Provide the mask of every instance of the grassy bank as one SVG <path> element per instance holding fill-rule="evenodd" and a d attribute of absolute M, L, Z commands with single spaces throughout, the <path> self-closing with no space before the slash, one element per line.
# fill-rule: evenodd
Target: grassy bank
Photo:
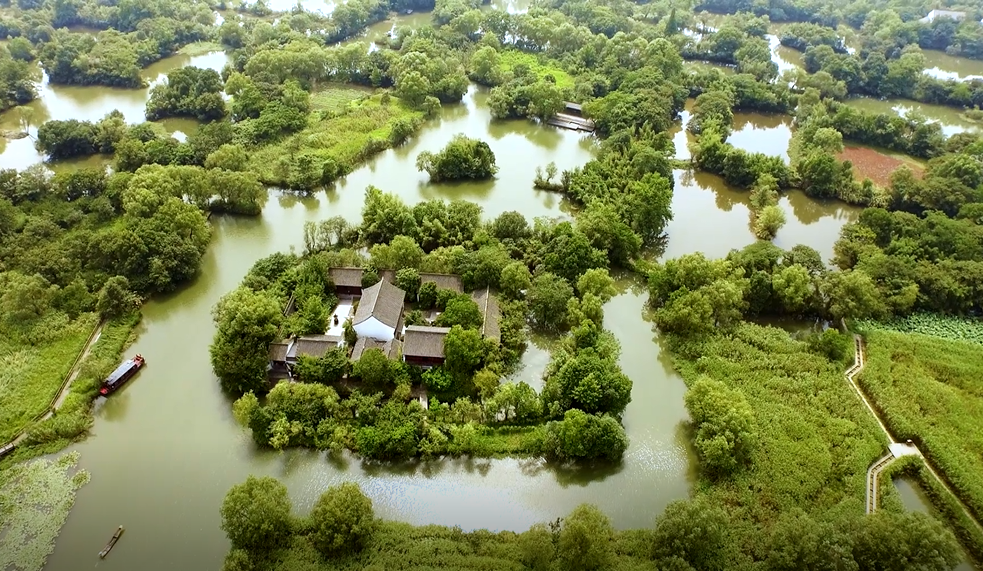
<path fill-rule="evenodd" d="M 397 99 L 386 94 L 367 96 L 366 92 L 349 88 L 322 89 L 311 96 L 313 111 L 310 115 L 305 129 L 275 144 L 262 147 L 251 152 L 249 168 L 256 173 L 264 184 L 293 188 L 301 188 L 308 184 L 316 185 L 327 183 L 352 171 L 363 162 L 381 151 L 399 145 L 419 128 L 423 119 L 423 113 L 410 108 Z"/>
<path fill-rule="evenodd" d="M 181 55 L 192 56 L 204 55 L 210 53 L 224 51 L 225 47 L 219 43 L 213 42 L 197 42 L 188 44 L 179 49 L 176 53 Z"/>
<path fill-rule="evenodd" d="M 886 444 L 878 434 L 878 429 L 844 379 L 842 365 L 830 362 L 825 356 L 810 352 L 807 343 L 793 340 L 785 330 L 743 322 L 730 332 L 689 339 L 669 335 L 669 345 L 676 367 L 690 386 L 703 375 L 722 382 L 743 394 L 755 415 L 759 442 L 746 466 L 723 480 L 701 474 L 696 494 L 708 496 L 714 503 L 727 506 L 734 522 L 743 522 L 736 532 L 749 538 L 756 528 L 767 527 L 782 513 L 799 507 L 812 517 L 821 518 L 840 509 L 862 510 L 866 471 L 871 462 L 885 453 Z"/>
<path fill-rule="evenodd" d="M 386 570 L 391 571 L 429 569 L 483 571 L 520 571 L 530 569 L 549 569 L 549 558 L 555 553 L 551 543 L 553 534 L 545 527 L 537 537 L 506 531 L 497 533 L 482 529 L 466 533 L 459 528 L 435 525 L 417 526 L 393 521 L 380 521 L 377 528 L 360 553 L 332 560 L 326 565 L 323 555 L 315 549 L 307 537 L 293 535 L 290 549 L 285 550 L 276 568 L 284 570 L 317 569 L 350 570 Z M 612 547 L 613 553 L 608 569 L 651 569 L 651 530 L 631 530 L 613 533 Z"/>
<path fill-rule="evenodd" d="M 867 333 L 867 365 L 858 380 L 877 408 L 882 412 L 888 427 L 898 440 L 912 439 L 979 519 L 983 519 L 983 432 L 979 431 L 983 423 L 983 360 L 978 345 L 922 335 L 873 330 Z"/>
<path fill-rule="evenodd" d="M 77 355 L 84 345 L 99 319 L 93 314 L 87 314 L 71 322 L 62 314 L 56 314 L 49 321 L 38 326 L 40 339 L 30 342 L 33 335 L 15 336 L 0 332 L 0 443 L 5 443 L 14 437 L 38 416 L 46 411 L 57 394 Z"/>
<path fill-rule="evenodd" d="M 92 403 L 97 394 L 101 382 L 119 363 L 123 350 L 131 340 L 133 330 L 139 321 L 139 313 L 108 322 L 104 325 L 102 333 L 83 363 L 79 376 L 72 384 L 69 394 L 55 415 L 28 428 L 28 437 L 20 447 L 0 465 L 8 465 L 45 454 L 49 454 L 62 449 L 85 434 L 92 425 Z"/>

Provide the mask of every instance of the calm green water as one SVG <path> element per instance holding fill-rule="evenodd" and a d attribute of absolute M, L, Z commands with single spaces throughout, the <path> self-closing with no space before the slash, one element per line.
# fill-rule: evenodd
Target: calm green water
<path fill-rule="evenodd" d="M 534 190 L 531 185 L 536 167 L 554 160 L 562 170 L 586 163 L 595 151 L 592 139 L 523 121 L 492 122 L 483 90 L 472 89 L 460 105 L 451 106 L 403 148 L 386 151 L 326 192 L 304 197 L 272 191 L 261 218 L 214 217 L 214 236 L 198 279 L 176 294 L 147 303 L 136 343 L 127 352 L 144 354 L 149 365 L 129 386 L 97 406 L 92 437 L 76 446 L 93 479 L 80 493 L 47 568 L 72 571 L 90 565 L 123 570 L 217 569 L 228 547 L 219 525 L 218 509 L 228 488 L 251 474 L 276 476 L 285 482 L 299 511 L 305 511 L 326 487 L 342 481 L 358 481 L 373 499 L 379 516 L 403 521 L 520 530 L 533 523 L 561 517 L 582 501 L 597 503 L 620 528 L 649 526 L 667 503 L 689 495 L 693 464 L 682 430 L 686 418 L 682 381 L 671 369 L 643 313 L 646 293 L 631 282 L 619 282 L 623 291 L 606 306 L 606 325 L 622 342 L 622 368 L 634 381 L 633 401 L 623 419 L 632 443 L 621 466 L 603 469 L 561 470 L 534 459 L 452 460 L 386 466 L 309 451 L 274 452 L 256 449 L 248 433 L 232 421 L 229 400 L 220 392 L 208 361 L 208 345 L 214 332 L 209 311 L 221 295 L 235 287 L 251 265 L 264 255 L 302 246 L 302 223 L 339 215 L 358 220 L 365 187 L 370 184 L 398 194 L 410 204 L 432 198 L 462 198 L 481 203 L 488 218 L 508 210 L 519 210 L 527 216 L 568 216 L 569 208 L 559 195 Z M 717 177 L 679 172 L 665 257 L 701 250 L 714 257 L 754 241 L 748 226 L 747 193 L 728 188 Z M 485 139 L 496 154 L 501 171 L 493 182 L 432 186 L 413 164 L 421 150 L 438 151 L 457 132 Z M 45 85 L 32 126 L 47 118 L 97 119 L 118 107 L 131 121 L 141 120 L 148 91 L 98 88 L 61 88 Z M 783 248 L 805 242 L 828 256 L 842 224 L 856 216 L 854 208 L 816 203 L 794 192 L 781 200 L 789 220 L 776 239 Z M 788 126 L 772 117 L 742 115 L 732 140 L 747 148 L 781 154 L 788 145 Z M 534 337 L 516 378 L 541 387 L 540 375 L 548 362 L 549 339 Z M 183 64 L 221 68 L 226 56 L 213 54 L 196 58 L 171 58 L 146 71 L 150 80 Z M 0 164 L 21 167 L 40 160 L 27 139 L 10 142 L 0 157 Z M 105 561 L 95 555 L 119 524 L 127 527 L 127 534 Z M 169 129 L 190 132 L 190 123 L 177 121 Z M 12 114 L 3 115 L 0 122 L 19 120 Z"/>
<path fill-rule="evenodd" d="M 717 175 L 678 170 L 674 172 L 675 188 L 672 207 L 673 219 L 667 226 L 668 239 L 664 257 L 670 258 L 695 251 L 701 251 L 712 257 L 722 257 L 732 249 L 744 247 L 756 241 L 750 225 L 749 191 L 729 186 Z M 786 214 L 786 222 L 773 241 L 779 246 L 786 249 L 798 244 L 806 244 L 818 250 L 826 261 L 833 256 L 833 245 L 843 225 L 856 219 L 862 209 L 837 201 L 817 201 L 796 190 L 784 194 L 778 203 Z M 740 112 L 734 114 L 733 130 L 727 142 L 748 151 L 781 156 L 788 162 L 788 145 L 791 138 L 791 118 L 787 116 Z M 694 100 L 688 100 L 681 116 L 681 121 L 672 131 L 677 158 L 685 160 L 691 158 L 688 146 L 696 140 L 684 127 L 690 118 Z"/>
<path fill-rule="evenodd" d="M 901 477 L 893 480 L 893 483 L 901 499 L 904 506 L 907 510 L 921 512 L 935 516 L 935 510 L 919 485 L 913 480 L 907 477 Z M 965 560 L 957 566 L 953 571 L 973 571 L 973 567 L 969 562 Z"/>
<path fill-rule="evenodd" d="M 228 56 L 221 51 L 197 56 L 175 55 L 161 60 L 144 69 L 141 74 L 148 82 L 148 87 L 140 89 L 127 89 L 98 86 L 66 86 L 49 84 L 45 75 L 39 87 L 39 98 L 27 105 L 10 110 L 0 115 L 0 130 L 26 130 L 31 136 L 16 140 L 0 139 L 0 168 L 23 168 L 44 159 L 33 147 L 38 126 L 49 120 L 63 120 L 98 121 L 113 110 L 119 110 L 130 124 L 145 121 L 145 108 L 151 88 L 162 81 L 168 72 L 188 65 L 220 71 L 228 61 Z M 196 129 L 196 121 L 189 119 L 171 118 L 160 122 L 169 133 L 176 133 L 179 138 Z M 62 161 L 58 166 L 62 168 L 99 165 L 108 159 L 104 157 L 94 156 L 72 161 Z"/>
<path fill-rule="evenodd" d="M 847 104 L 858 109 L 878 113 L 894 113 L 900 116 L 904 116 L 910 113 L 918 113 L 931 121 L 940 123 L 943 133 L 947 136 L 962 132 L 983 132 L 983 123 L 969 121 L 962 116 L 960 110 L 952 107 L 914 102 L 909 100 L 895 99 L 882 100 L 864 97 L 847 99 Z"/>
<path fill-rule="evenodd" d="M 978 79 L 983 79 L 983 61 L 949 55 L 942 51 L 934 50 L 924 50 L 923 53 L 926 59 L 926 68 L 925 73 L 940 79 L 953 79 L 957 80 Z"/>

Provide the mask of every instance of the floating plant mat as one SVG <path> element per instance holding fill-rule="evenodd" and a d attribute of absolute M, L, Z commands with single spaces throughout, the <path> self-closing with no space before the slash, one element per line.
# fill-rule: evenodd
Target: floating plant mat
<path fill-rule="evenodd" d="M 18 464 L 0 473 L 0 571 L 40 571 L 43 567 L 47 557 L 54 549 L 55 541 L 74 503 L 77 491 L 90 480 L 89 472 L 76 469 L 80 453 L 74 451 L 54 461 L 44 459 Z"/>

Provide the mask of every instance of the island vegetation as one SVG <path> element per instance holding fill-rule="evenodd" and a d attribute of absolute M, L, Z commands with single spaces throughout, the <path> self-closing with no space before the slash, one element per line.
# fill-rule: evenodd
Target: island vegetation
<path fill-rule="evenodd" d="M 487 143 L 460 135 L 456 135 L 439 153 L 423 152 L 417 158 L 417 166 L 418 170 L 427 172 L 432 182 L 449 181 L 467 179 L 484 179 L 491 178 L 498 170 L 495 161 L 495 156 Z"/>
<path fill-rule="evenodd" d="M 179 288 L 199 273 L 215 214 L 260 215 L 269 186 L 307 192 L 329 187 L 378 152 L 401 144 L 478 84 L 486 88 L 493 118 L 546 121 L 571 101 L 581 103 L 599 138 L 595 159 L 564 172 L 548 164 L 531 186 L 564 194 L 576 208 L 572 220 L 528 220 L 516 211 L 486 221 L 478 204 L 432 200 L 413 205 L 369 187 L 359 225 L 337 217 L 304 227 L 305 251 L 264 257 L 216 307 L 212 366 L 258 446 L 351 450 L 372 461 L 465 454 L 543 456 L 557 463 L 618 462 L 629 445 L 621 420 L 633 383 L 620 369 L 618 343 L 604 327 L 604 304 L 613 296 L 611 270 L 630 271 L 647 279 L 652 317 L 688 388 L 689 436 L 699 460 L 693 499 L 670 505 L 650 530 L 615 531 L 599 509 L 583 506 L 561 521 L 517 533 L 412 526 L 375 519 L 369 499 L 353 485 L 329 489 L 306 518 L 294 517 L 283 486 L 254 478 L 232 490 L 221 511 L 232 548 L 225 569 L 379 568 L 686 569 L 951 569 L 960 558 L 952 536 L 931 517 L 903 512 L 897 502 L 861 517 L 866 470 L 886 449 L 875 422 L 841 377 L 853 357 L 852 330 L 864 335 L 871 355 L 859 382 L 895 437 L 914 440 L 959 498 L 948 495 L 919 463 L 900 463 L 894 473 L 913 473 L 972 558 L 983 552 L 983 539 L 974 525 L 983 515 L 982 442 L 968 435 L 980 421 L 977 350 L 956 337 L 979 340 L 983 139 L 971 132 L 950 135 L 925 117 L 859 111 L 847 101 L 855 97 L 896 98 L 948 106 L 973 117 L 983 105 L 983 80 L 938 79 L 926 73 L 925 49 L 983 60 L 983 14 L 972 4 L 949 6 L 962 17 L 932 15 L 930 3 L 907 0 L 795 0 L 761 3 L 703 0 L 690 9 L 667 2 L 541 0 L 525 15 L 485 9 L 471 0 L 351 0 L 325 16 L 298 9 L 274 15 L 263 2 L 223 8 L 219 26 L 210 4 L 197 1 L 122 2 L 19 0 L 1 8 L 0 111 L 35 100 L 41 67 L 52 84 L 141 88 L 143 68 L 194 42 L 214 42 L 231 53 L 223 71 L 180 68 L 151 90 L 143 124 L 128 124 L 117 111 L 98 121 L 46 121 L 37 129 L 36 148 L 52 161 L 104 154 L 113 169 L 81 168 L 53 174 L 42 165 L 0 173 L 0 442 L 28 431 L 15 460 L 58 449 L 87 432 L 94 391 L 127 342 L 143 299 Z M 271 343 L 326 331 L 340 296 L 330 270 L 359 267 L 364 288 L 385 281 L 405 293 L 405 324 L 446 328 L 443 364 L 425 371 L 371 347 L 349 361 L 359 335 L 346 325 L 343 343 L 318 357 L 301 356 L 289 382 L 268 383 Z M 672 214 L 674 168 L 709 172 L 748 192 L 756 243 L 714 261 L 698 253 L 655 262 Z M 840 234 L 830 268 L 812 247 L 771 245 L 785 222 L 779 199 L 796 188 L 815 200 L 839 200 L 865 208 Z M 417 161 L 432 181 L 490 178 L 499 167 L 488 143 L 463 137 Z M 795 124 L 787 159 L 736 147 L 728 139 L 741 110 L 792 115 Z M 503 382 L 521 356 L 529 329 L 558 337 L 540 392 L 526 382 Z M 432 9 L 433 26 L 398 30 L 377 49 L 337 44 L 396 11 Z M 98 323 L 102 332 L 59 414 L 40 422 L 73 360 Z M 891 174 L 851 163 L 847 144 L 877 148 L 907 157 Z M 691 98 L 691 160 L 679 161 L 669 132 Z M 802 52 L 803 68 L 779 74 L 767 37 Z M 471 295 L 482 290 L 500 299 L 499 337 L 486 335 L 486 315 Z M 202 124 L 182 142 L 152 122 L 167 117 L 192 117 Z M 801 336 L 762 323 L 769 318 L 807 319 L 820 325 Z M 464 292 L 440 289 L 421 274 L 458 275 Z M 3 472 L 0 489 L 24 498 L 24 483 Z M 710 61 L 732 69 L 692 68 L 687 61 Z"/>

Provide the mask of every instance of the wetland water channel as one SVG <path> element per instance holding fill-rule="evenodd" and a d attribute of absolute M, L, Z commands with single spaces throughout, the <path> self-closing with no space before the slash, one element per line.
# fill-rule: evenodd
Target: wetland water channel
<path fill-rule="evenodd" d="M 219 507 L 228 488 L 251 474 L 276 476 L 287 485 L 298 512 L 304 514 L 327 486 L 356 480 L 373 499 L 378 516 L 402 521 L 518 530 L 563 516 L 582 501 L 598 504 L 619 528 L 648 527 L 669 502 L 689 495 L 694 467 L 684 434 L 683 382 L 672 369 L 643 313 L 646 295 L 641 284 L 621 281 L 622 292 L 605 306 L 605 324 L 622 343 L 621 365 L 634 382 L 633 399 L 623 418 L 631 443 L 621 466 L 596 470 L 562 470 L 535 459 L 457 459 L 382 465 L 305 450 L 261 451 L 232 418 L 229 399 L 222 394 L 210 368 L 208 349 L 214 330 L 209 311 L 221 296 L 236 286 L 255 260 L 277 251 L 302 248 L 302 223 L 339 215 L 358 220 L 367 184 L 398 194 L 408 204 L 432 198 L 462 198 L 482 204 L 487 219 L 512 209 L 528 216 L 570 216 L 570 206 L 558 195 L 532 189 L 535 168 L 554 160 L 561 169 L 582 165 L 592 157 L 595 144 L 577 133 L 542 127 L 527 121 L 491 122 L 486 92 L 473 87 L 462 104 L 449 106 L 403 147 L 382 153 L 327 192 L 302 197 L 273 190 L 260 218 L 213 217 L 214 234 L 199 277 L 175 294 L 156 298 L 145 305 L 138 339 L 126 354 L 141 353 L 149 363 L 140 376 L 110 399 L 98 403 L 91 437 L 75 446 L 93 480 L 82 489 L 46 569 L 72 571 L 95 558 L 107 535 L 123 523 L 128 534 L 99 567 L 151 571 L 179 569 L 218 569 L 229 545 L 219 527 Z M 698 251 L 715 258 L 755 241 L 749 227 L 747 193 L 727 187 L 717 176 L 677 171 L 665 258 Z M 121 90 L 97 87 L 71 88 L 45 85 L 33 107 L 31 134 L 46 119 L 97 119 L 118 108 L 130 122 L 141 121 L 148 90 Z M 489 142 L 501 169 L 495 181 L 432 186 L 414 164 L 420 151 L 437 151 L 460 132 Z M 838 203 L 818 203 L 797 192 L 780 199 L 788 220 L 775 241 L 785 249 L 801 242 L 817 249 L 828 259 L 842 224 L 855 219 L 860 210 Z M 732 141 L 751 150 L 784 154 L 791 131 L 787 118 L 741 113 L 736 119 Z M 539 376 L 548 361 L 548 341 L 533 337 L 516 378 L 540 387 Z M 148 80 L 158 81 L 165 72 L 187 64 L 220 69 L 227 57 L 217 54 L 171 57 L 145 70 Z M 28 138 L 8 142 L 0 155 L 0 168 L 22 168 L 41 160 Z M 676 130 L 677 157 L 688 157 L 686 131 Z M 195 128 L 192 121 L 168 121 L 165 128 L 186 133 Z M 106 162 L 98 158 L 52 165 L 55 169 Z M 19 122 L 16 110 L 0 116 L 0 129 Z M 392 24 L 376 26 L 376 34 Z"/>

